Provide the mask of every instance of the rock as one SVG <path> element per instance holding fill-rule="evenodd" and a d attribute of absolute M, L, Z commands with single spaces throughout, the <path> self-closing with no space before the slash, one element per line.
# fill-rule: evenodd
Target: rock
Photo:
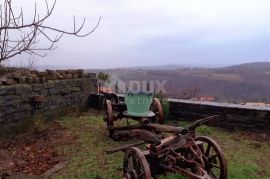
<path fill-rule="evenodd" d="M 29 70 L 25 70 L 21 71 L 21 74 L 24 76 L 30 76 L 30 74 L 31 74 Z"/>
<path fill-rule="evenodd" d="M 50 80 L 56 80 L 57 78 L 58 77 L 54 74 L 50 75 L 45 77 L 47 78 L 45 79 Z"/>
<path fill-rule="evenodd" d="M 85 78 L 86 75 L 83 73 L 82 74 L 78 74 L 78 77 L 81 78 Z"/>
<path fill-rule="evenodd" d="M 6 76 L 2 76 L 0 79 L 1 84 L 3 84 L 4 86 L 4 84 L 7 79 L 7 77 Z"/>
<path fill-rule="evenodd" d="M 16 88 L 12 87 L 14 86 L 4 87 L 4 86 L 0 88 L 0 96 L 13 95 L 17 94 L 16 93 Z"/>
<path fill-rule="evenodd" d="M 76 78 L 74 79 L 78 78 L 78 74 L 73 74 L 73 78 Z"/>
<path fill-rule="evenodd" d="M 60 74 L 56 72 L 55 73 L 56 77 L 59 79 L 63 79 L 64 77 Z"/>
<path fill-rule="evenodd" d="M 34 77 L 33 79 L 33 83 L 40 83 L 40 78 L 38 77 Z"/>
<path fill-rule="evenodd" d="M 43 71 L 45 72 L 39 72 L 38 76 L 41 77 L 46 77 L 48 75 L 47 72 Z"/>
<path fill-rule="evenodd" d="M 41 83 L 45 83 L 46 82 L 46 78 L 44 77 L 40 77 L 40 81 Z"/>
<path fill-rule="evenodd" d="M 26 79 L 26 83 L 30 83 L 29 84 L 33 83 L 33 77 L 29 76 L 27 76 Z"/>
<path fill-rule="evenodd" d="M 35 74 L 30 74 L 29 77 L 37 78 L 36 77 L 38 76 Z"/>
<path fill-rule="evenodd" d="M 25 85 L 23 85 L 19 84 L 21 85 L 17 85 L 16 88 L 16 95 L 27 94 L 31 93 L 32 89 L 32 87 L 28 85 L 23 84 Z"/>
<path fill-rule="evenodd" d="M 68 79 L 72 79 L 73 75 L 72 77 L 72 74 L 66 74 L 65 73 L 64 78 Z"/>
<path fill-rule="evenodd" d="M 47 74 L 50 76 L 50 75 L 54 75 L 55 73 L 55 71 L 46 69 Z"/>
<path fill-rule="evenodd" d="M 4 76 L 7 78 L 12 78 L 13 76 L 13 74 L 11 73 L 6 73 Z"/>
<path fill-rule="evenodd" d="M 4 84 L 7 85 L 13 85 L 17 84 L 17 81 L 12 78 L 8 78 L 5 82 L 4 80 Z"/>
<path fill-rule="evenodd" d="M 18 79 L 22 76 L 22 73 L 19 71 L 14 72 L 12 73 L 12 77 Z"/>
<path fill-rule="evenodd" d="M 43 176 L 48 177 L 60 170 L 64 168 L 68 163 L 68 161 L 64 161 L 66 162 L 62 162 L 55 165 L 55 166 L 44 173 Z"/>
<path fill-rule="evenodd" d="M 57 70 L 55 71 L 63 76 L 64 75 L 66 71 L 64 70 Z"/>
<path fill-rule="evenodd" d="M 21 76 L 18 78 L 18 82 L 21 83 L 26 83 L 26 76 Z"/>

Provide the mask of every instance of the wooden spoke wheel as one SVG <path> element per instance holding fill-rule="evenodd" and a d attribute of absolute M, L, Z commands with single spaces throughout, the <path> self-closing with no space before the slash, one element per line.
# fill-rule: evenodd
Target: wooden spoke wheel
<path fill-rule="evenodd" d="M 152 122 L 154 123 L 163 124 L 164 120 L 164 115 L 161 103 L 159 99 L 155 98 L 153 100 L 152 106 L 151 104 L 150 110 L 155 113 L 155 117 L 153 117 Z"/>
<path fill-rule="evenodd" d="M 208 137 L 204 136 L 200 136 L 195 138 L 195 141 L 199 141 L 203 144 L 198 145 L 201 150 L 203 155 L 203 159 L 205 163 L 205 168 L 211 178 L 216 179 L 226 179 L 227 177 L 227 164 L 222 150 L 218 144 L 212 139 Z"/>
<path fill-rule="evenodd" d="M 147 161 L 143 153 L 139 148 L 135 147 L 131 147 L 126 151 L 123 164 L 123 174 L 125 179 L 151 179 L 151 173 L 148 162 Z"/>
<path fill-rule="evenodd" d="M 104 119 L 107 123 L 107 127 L 110 128 L 108 127 L 113 127 L 114 125 L 113 113 L 111 101 L 110 100 L 106 100 L 106 113 Z M 114 132 L 114 130 L 112 129 L 108 129 L 109 133 L 109 137 L 113 137 L 112 136 Z"/>

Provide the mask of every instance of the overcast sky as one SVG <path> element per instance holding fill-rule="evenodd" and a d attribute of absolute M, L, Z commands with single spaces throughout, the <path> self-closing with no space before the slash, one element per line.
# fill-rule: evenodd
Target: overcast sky
<path fill-rule="evenodd" d="M 96 31 L 91 35 L 85 38 L 76 38 L 65 36 L 58 45 L 60 47 L 44 58 L 39 58 L 38 65 L 44 65 L 71 66 L 83 68 L 106 68 L 135 66 L 164 65 L 169 64 L 200 65 L 204 64 L 223 65 L 257 61 L 270 61 L 270 0 L 105 0 L 58 0 L 53 15 L 48 23 L 58 27 L 72 30 L 72 16 L 75 15 L 78 23 L 85 17 L 86 21 L 85 31 L 90 30 L 95 25 L 100 15 L 102 18 L 101 23 Z M 33 1 L 15 0 L 12 2 L 24 2 L 23 6 L 29 13 L 33 8 Z M 41 12 L 44 4 L 38 3 Z"/>

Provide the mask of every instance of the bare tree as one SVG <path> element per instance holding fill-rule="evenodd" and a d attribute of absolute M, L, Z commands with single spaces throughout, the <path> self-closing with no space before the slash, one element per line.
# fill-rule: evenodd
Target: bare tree
<path fill-rule="evenodd" d="M 76 25 L 76 20 L 73 15 L 73 30 L 71 31 L 62 30 L 55 27 L 49 26 L 45 24 L 46 22 L 52 14 L 56 4 L 56 0 L 54 0 L 53 4 L 50 6 L 46 0 L 44 0 L 46 5 L 45 9 L 46 9 L 45 15 L 41 16 L 37 11 L 37 5 L 35 1 L 34 12 L 31 20 L 25 23 L 24 12 L 22 8 L 19 12 L 15 12 L 13 7 L 12 0 L 1 0 L 0 9 L 0 65 L 2 61 L 4 61 L 20 54 L 25 53 L 32 55 L 45 56 L 47 52 L 56 48 L 55 45 L 63 36 L 64 34 L 71 35 L 79 37 L 84 37 L 94 32 L 100 23 L 101 17 L 98 21 L 94 28 L 90 31 L 86 33 L 81 32 L 84 27 L 85 23 L 85 18 L 83 21 L 77 28 Z M 46 40 L 48 44 L 44 46 L 39 45 L 41 40 Z"/>

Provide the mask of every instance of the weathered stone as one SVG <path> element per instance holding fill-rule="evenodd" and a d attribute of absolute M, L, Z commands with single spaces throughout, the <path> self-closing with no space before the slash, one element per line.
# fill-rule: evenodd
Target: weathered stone
<path fill-rule="evenodd" d="M 7 79 L 7 77 L 5 76 L 1 76 L 0 78 L 1 84 L 5 84 L 4 83 Z"/>
<path fill-rule="evenodd" d="M 38 113 L 43 113 L 47 111 L 52 111 L 76 106 L 80 106 L 84 104 L 88 97 L 89 91 L 85 91 L 82 89 L 89 88 L 85 86 L 92 86 L 92 81 L 87 79 L 71 79 L 67 80 L 51 81 L 50 82 L 31 84 L 22 84 L 7 86 L 0 86 L 0 121 L 2 125 L 11 122 L 16 122 L 22 119 L 29 117 L 33 114 Z M 45 100 L 37 104 L 32 98 L 36 95 L 40 95 L 44 96 Z M 27 76 L 27 82 L 30 79 L 35 82 L 32 76 Z"/>
<path fill-rule="evenodd" d="M 10 86 L 1 86 L 0 89 L 0 96 L 9 95 L 17 94 L 16 93 L 16 89 L 14 87 Z"/>
<path fill-rule="evenodd" d="M 56 80 L 57 78 L 58 77 L 54 74 L 55 75 L 50 75 L 45 78 L 48 80 Z"/>
<path fill-rule="evenodd" d="M 83 72 L 82 74 L 78 74 L 78 77 L 81 78 L 85 78 L 86 76 Z"/>
<path fill-rule="evenodd" d="M 72 79 L 73 75 L 72 77 L 72 74 L 66 74 L 65 73 L 64 78 L 68 79 Z"/>
<path fill-rule="evenodd" d="M 72 77 L 74 78 L 78 78 L 78 74 L 73 74 Z"/>
<path fill-rule="evenodd" d="M 22 76 L 22 73 L 19 71 L 14 72 L 12 73 L 12 77 L 18 79 Z"/>
<path fill-rule="evenodd" d="M 26 76 L 22 76 L 18 78 L 18 82 L 21 83 L 26 83 Z"/>
<path fill-rule="evenodd" d="M 57 95 L 61 93 L 59 89 L 54 88 L 50 88 L 52 89 L 49 89 L 49 94 L 52 95 Z"/>
<path fill-rule="evenodd" d="M 55 82 L 55 87 L 58 88 L 68 88 L 69 86 L 67 84 L 67 80 L 63 80 Z"/>
<path fill-rule="evenodd" d="M 33 79 L 37 77 L 37 75 L 36 74 L 32 74 L 32 72 L 29 76 L 33 78 Z"/>
<path fill-rule="evenodd" d="M 39 77 L 35 77 L 34 79 L 33 77 L 33 83 L 40 83 L 40 78 Z"/>
<path fill-rule="evenodd" d="M 30 76 L 31 74 L 29 70 L 24 70 L 20 72 L 23 74 L 21 75 L 26 76 Z"/>
<path fill-rule="evenodd" d="M 55 74 L 58 80 L 59 79 L 63 79 L 64 77 L 60 74 L 56 72 L 55 73 Z"/>
<path fill-rule="evenodd" d="M 76 87 L 71 88 L 71 91 L 74 92 L 79 92 L 80 90 L 80 88 Z"/>
<path fill-rule="evenodd" d="M 27 76 L 26 79 L 26 83 L 30 83 L 29 84 L 33 83 L 33 77 L 29 76 Z"/>
<path fill-rule="evenodd" d="M 48 82 L 44 84 L 44 88 L 46 89 L 55 87 L 55 82 Z"/>
<path fill-rule="evenodd" d="M 64 70 L 56 70 L 56 72 L 62 75 L 65 74 L 66 71 Z"/>
<path fill-rule="evenodd" d="M 49 70 L 47 69 L 46 71 L 49 76 L 52 75 L 56 74 L 55 73 L 55 71 L 53 70 Z"/>
<path fill-rule="evenodd" d="M 17 84 L 17 81 L 12 78 L 7 78 L 6 81 L 3 82 L 5 86 L 6 85 L 13 85 Z"/>
<path fill-rule="evenodd" d="M 33 88 L 29 85 L 24 84 L 22 85 L 18 85 L 15 87 L 16 91 L 16 95 L 26 94 L 31 93 L 32 89 Z"/>
<path fill-rule="evenodd" d="M 35 92 L 39 92 L 40 91 L 44 88 L 43 84 L 33 84 L 32 86 L 32 90 Z"/>
<path fill-rule="evenodd" d="M 49 93 L 47 89 L 42 89 L 40 92 L 40 94 L 44 96 L 48 96 Z"/>
<path fill-rule="evenodd" d="M 40 77 L 40 81 L 41 83 L 45 83 L 46 82 L 46 78 L 44 77 Z"/>
<path fill-rule="evenodd" d="M 70 94 L 71 90 L 70 88 L 63 88 L 65 89 L 60 89 L 60 93 L 61 95 L 65 95 Z"/>
<path fill-rule="evenodd" d="M 43 71 L 45 72 L 39 72 L 38 76 L 41 77 L 46 77 L 48 75 L 47 72 Z"/>
<path fill-rule="evenodd" d="M 264 107 L 265 108 L 255 107 L 249 107 L 242 105 L 228 104 L 224 103 L 206 102 L 196 102 L 188 100 L 175 100 L 171 99 L 170 104 L 170 115 L 174 116 L 178 118 L 183 118 L 187 120 L 195 120 L 207 116 L 216 115 L 214 114 L 220 115 L 220 119 L 212 122 L 211 124 L 219 127 L 234 130 L 238 129 L 252 131 L 270 131 L 270 108 Z"/>
<path fill-rule="evenodd" d="M 79 74 L 83 74 L 84 72 L 84 70 L 83 69 L 79 69 L 75 71 Z"/>

